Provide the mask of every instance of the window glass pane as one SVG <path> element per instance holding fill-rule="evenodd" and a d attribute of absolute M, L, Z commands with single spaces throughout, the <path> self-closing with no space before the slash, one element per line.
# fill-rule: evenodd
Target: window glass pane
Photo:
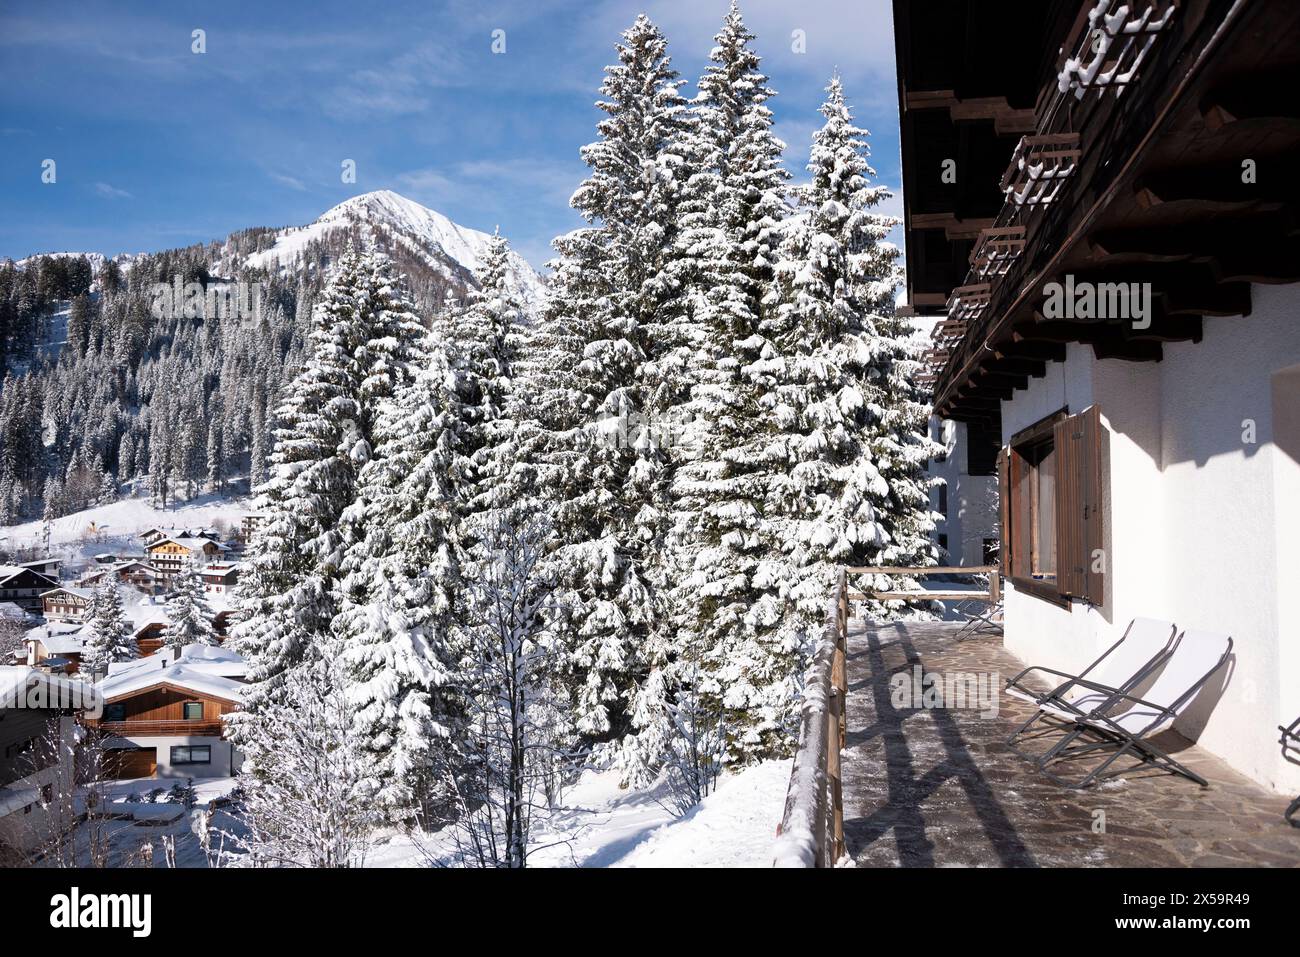
<path fill-rule="evenodd" d="M 1055 493 L 1056 459 L 1055 450 L 1049 447 L 1043 453 L 1036 470 L 1035 480 L 1037 484 L 1037 513 L 1036 518 L 1038 534 L 1037 563 L 1035 573 L 1043 577 L 1054 578 L 1056 573 L 1055 561 L 1056 557 Z"/>
<path fill-rule="evenodd" d="M 201 720 L 203 716 L 203 705 L 199 702 L 186 702 L 183 706 L 183 716 L 185 720 Z"/>
<path fill-rule="evenodd" d="M 193 746 L 191 749 L 191 763 L 210 763 L 210 746 Z"/>

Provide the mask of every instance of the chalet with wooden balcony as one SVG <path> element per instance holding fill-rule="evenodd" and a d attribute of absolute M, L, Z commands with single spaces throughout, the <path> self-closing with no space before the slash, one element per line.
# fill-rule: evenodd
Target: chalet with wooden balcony
<path fill-rule="evenodd" d="M 122 561 L 115 561 L 111 564 L 97 568 L 80 577 L 79 585 L 93 587 L 106 581 L 113 580 L 133 588 L 140 593 L 148 595 L 157 595 L 162 591 L 164 576 L 158 568 L 147 562 L 136 559 L 129 559 Z"/>
<path fill-rule="evenodd" d="M 239 579 L 239 564 L 232 562 L 214 562 L 202 568 L 200 574 L 204 590 L 207 595 L 227 596 L 232 594 Z"/>
<path fill-rule="evenodd" d="M 78 587 L 64 586 L 44 592 L 41 596 L 43 614 L 47 621 L 84 622 L 93 593 L 91 589 Z"/>
<path fill-rule="evenodd" d="M 34 568 L 21 565 L 0 565 L 0 602 L 12 603 L 29 612 L 40 613 L 43 607 L 42 594 L 59 586 L 59 582 L 55 575 L 45 573 Z"/>
<path fill-rule="evenodd" d="M 89 728 L 106 736 L 104 744 L 112 771 L 117 777 L 225 777 L 237 772 L 243 757 L 224 736 L 223 716 L 235 710 L 241 698 L 247 666 L 236 653 L 217 646 L 188 645 L 178 657 L 168 648 L 146 658 L 113 664 L 99 687 L 104 703 L 102 718 L 84 721 Z"/>
<path fill-rule="evenodd" d="M 1006 646 L 1022 659 L 1072 672 L 1095 658 L 1132 617 L 1146 615 L 1233 635 L 1237 645 L 1231 674 L 1182 719 L 1178 729 L 1259 782 L 1281 789 L 1300 787 L 1300 768 L 1285 761 L 1270 730 L 1300 714 L 1300 607 L 1289 593 L 1300 568 L 1300 285 L 1300 29 L 1300 5 L 1290 0 L 1027 0 L 991 4 L 968 0 L 894 0 L 907 263 L 907 310 L 936 319 L 928 371 L 936 415 L 962 422 L 998 461 Z"/>
<path fill-rule="evenodd" d="M 173 537 L 165 537 L 156 540 L 146 546 L 148 563 L 157 569 L 164 584 L 194 565 L 209 563 L 216 560 L 227 551 L 227 547 L 209 537 L 185 534 Z"/>

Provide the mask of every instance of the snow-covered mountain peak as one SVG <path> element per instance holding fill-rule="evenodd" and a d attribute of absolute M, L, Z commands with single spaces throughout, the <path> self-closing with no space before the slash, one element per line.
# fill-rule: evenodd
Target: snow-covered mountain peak
<path fill-rule="evenodd" d="M 489 234 L 461 226 L 440 213 L 389 190 L 378 190 L 353 197 L 330 209 L 319 217 L 317 223 L 359 220 L 382 223 L 408 236 L 435 243 L 460 263 L 471 269 L 476 269 L 479 263 L 479 255 L 491 238 Z"/>
<path fill-rule="evenodd" d="M 447 260 L 473 273 L 480 264 L 492 235 L 456 223 L 441 213 L 390 190 L 377 190 L 352 197 L 326 211 L 310 225 L 282 230 L 271 248 L 249 255 L 245 261 L 248 266 L 270 268 L 275 264 L 290 270 L 309 242 L 336 230 L 360 223 L 387 231 L 408 247 L 423 254 L 437 268 L 439 259 Z M 531 309 L 539 308 L 545 297 L 545 284 L 524 259 L 512 252 L 511 276 L 524 303 Z"/>

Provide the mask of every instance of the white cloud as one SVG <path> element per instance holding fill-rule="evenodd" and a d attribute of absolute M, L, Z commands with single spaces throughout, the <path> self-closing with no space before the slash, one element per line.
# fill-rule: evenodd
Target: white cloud
<path fill-rule="evenodd" d="M 269 170 L 268 174 L 271 179 L 294 190 L 301 191 L 307 191 L 307 186 L 299 179 L 289 175 L 279 173 Z"/>
<path fill-rule="evenodd" d="M 105 182 L 100 181 L 94 184 L 95 191 L 102 197 L 110 199 L 133 198 L 133 194 L 125 190 L 120 189 Z"/>

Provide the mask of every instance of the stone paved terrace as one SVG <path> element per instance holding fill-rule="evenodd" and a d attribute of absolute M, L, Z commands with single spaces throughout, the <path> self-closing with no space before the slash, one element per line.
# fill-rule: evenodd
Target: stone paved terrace
<path fill-rule="evenodd" d="M 925 622 L 869 626 L 858 620 L 849 625 L 847 737 L 843 758 L 844 826 L 848 853 L 862 866 L 1300 866 L 1300 829 L 1289 827 L 1282 816 L 1289 799 L 1264 790 L 1176 733 L 1166 731 L 1153 740 L 1211 783 L 1205 790 L 1189 779 L 1128 761 L 1119 775 L 1087 790 L 1070 790 L 1050 781 L 1003 743 L 1012 730 L 1030 716 L 1032 705 L 1000 692 L 1004 680 L 1024 668 L 995 635 L 957 641 L 955 623 Z M 999 716 L 984 718 L 974 709 L 904 710 L 891 704 L 890 675 L 901 670 L 910 673 L 917 663 L 927 672 L 998 672 Z M 1105 833 L 1094 833 L 1095 811 L 1105 811 Z M 1044 751 L 1056 738 L 1029 741 L 1029 750 Z"/>

